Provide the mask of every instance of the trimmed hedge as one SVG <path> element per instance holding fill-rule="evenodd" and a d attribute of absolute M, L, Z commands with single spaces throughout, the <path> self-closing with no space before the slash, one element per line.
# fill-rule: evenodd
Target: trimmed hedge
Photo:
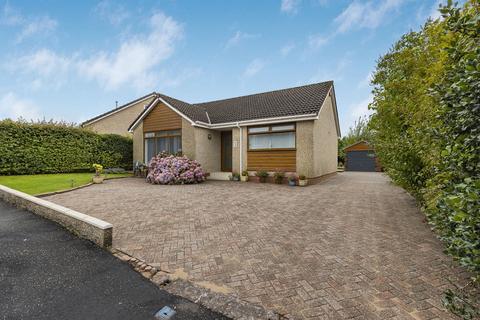
<path fill-rule="evenodd" d="M 112 134 L 100 135 L 87 130 L 68 125 L 55 123 L 36 123 L 16 122 L 9 120 L 2 120 L 0 124 L 0 175 L 36 174 L 41 173 L 59 173 L 92 171 L 92 163 L 99 163 L 106 167 L 120 167 L 126 169 L 131 169 L 133 160 L 132 152 L 133 148 L 131 139 L 123 136 Z"/>

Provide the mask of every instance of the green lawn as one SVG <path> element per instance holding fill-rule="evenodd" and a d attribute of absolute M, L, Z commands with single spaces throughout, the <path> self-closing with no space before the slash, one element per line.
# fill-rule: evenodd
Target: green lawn
<path fill-rule="evenodd" d="M 28 175 L 6 176 L 0 176 L 0 184 L 4 185 L 10 188 L 24 192 L 28 194 L 35 195 L 44 193 L 64 190 L 84 185 L 92 181 L 93 173 L 67 173 L 63 174 L 48 174 Z M 128 172 L 124 174 L 107 174 L 105 179 L 110 179 L 131 176 Z"/>

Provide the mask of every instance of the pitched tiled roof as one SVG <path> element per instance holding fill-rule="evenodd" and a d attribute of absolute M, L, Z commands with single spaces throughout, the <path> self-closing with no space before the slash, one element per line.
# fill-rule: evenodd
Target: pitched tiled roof
<path fill-rule="evenodd" d="M 189 118 L 194 121 L 201 121 L 207 123 L 209 122 L 207 115 L 204 109 L 195 105 L 187 103 L 183 101 L 161 94 L 157 94 L 158 97 L 160 97 L 173 107 L 183 114 Z"/>
<path fill-rule="evenodd" d="M 227 99 L 201 103 L 192 104 L 161 94 L 156 93 L 157 97 L 162 99 L 179 112 L 194 122 L 201 122 L 209 124 L 216 124 L 241 121 L 291 116 L 312 115 L 318 113 L 333 84 L 333 80 L 319 83 L 267 92 Z M 147 107 L 133 122 L 129 128 L 129 130 L 133 129 L 138 121 L 142 119 L 148 113 L 151 108 Z"/>
<path fill-rule="evenodd" d="M 285 89 L 233 98 L 195 104 L 199 107 L 204 108 L 207 112 L 212 124 L 238 121 L 301 115 L 314 114 L 318 113 L 333 83 L 332 81 Z"/>

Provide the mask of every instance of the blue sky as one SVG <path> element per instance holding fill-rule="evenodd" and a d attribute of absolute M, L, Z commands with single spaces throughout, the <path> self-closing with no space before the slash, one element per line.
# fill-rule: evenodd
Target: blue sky
<path fill-rule="evenodd" d="M 428 17 L 437 17 L 438 0 L 389 0 L 377 1 L 317 0 L 177 1 L 173 0 L 153 1 L 5 1 L 0 2 L 0 119 L 23 117 L 27 119 L 50 118 L 78 123 L 115 107 L 115 100 L 122 104 L 153 91 L 160 92 L 191 103 L 231 97 L 334 79 L 342 133 L 360 116 L 367 113 L 367 106 L 371 98 L 368 81 L 376 60 L 405 32 L 418 29 Z"/>

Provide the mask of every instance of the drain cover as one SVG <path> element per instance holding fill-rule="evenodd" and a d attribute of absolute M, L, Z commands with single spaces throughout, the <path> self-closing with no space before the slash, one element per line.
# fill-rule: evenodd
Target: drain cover
<path fill-rule="evenodd" d="M 176 311 L 167 306 L 164 306 L 163 308 L 158 311 L 155 315 L 155 318 L 158 319 L 172 319 L 173 317 L 176 313 Z"/>

